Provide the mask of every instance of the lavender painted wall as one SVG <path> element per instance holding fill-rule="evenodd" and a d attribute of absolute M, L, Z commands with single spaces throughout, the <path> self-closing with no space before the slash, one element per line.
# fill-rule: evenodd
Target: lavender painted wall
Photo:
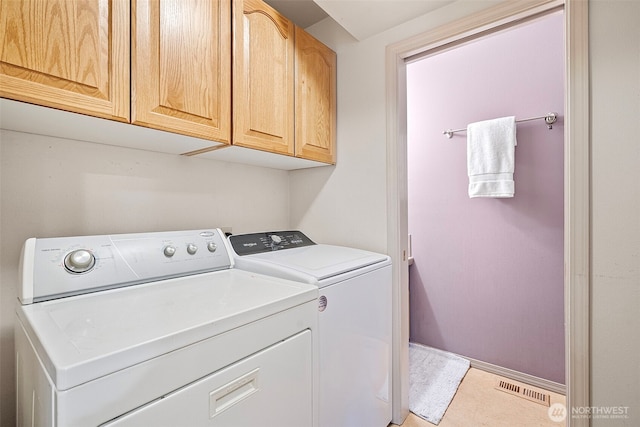
<path fill-rule="evenodd" d="M 409 231 L 412 236 L 412 249 L 415 262 L 410 271 L 410 340 L 564 384 L 563 256 L 563 111 L 564 81 L 563 16 L 561 11 L 410 64 L 407 68 L 408 96 Z M 450 141 L 442 135 L 441 130 L 462 128 L 471 122 L 512 115 L 521 118 L 543 115 L 550 111 L 558 112 L 562 118 L 548 131 L 542 120 L 518 124 L 515 172 L 515 197 L 511 199 L 467 198 L 466 133 L 456 134 Z"/>

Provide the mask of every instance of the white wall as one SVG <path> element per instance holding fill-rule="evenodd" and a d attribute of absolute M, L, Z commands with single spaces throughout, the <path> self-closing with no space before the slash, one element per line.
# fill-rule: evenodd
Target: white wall
<path fill-rule="evenodd" d="M 13 329 L 19 254 L 24 240 L 29 237 L 41 237 L 193 229 L 228 226 L 236 233 L 268 229 L 286 229 L 289 224 L 289 175 L 285 171 L 169 155 L 2 130 L 0 134 L 0 254 L 0 426 L 15 425 L 15 409 Z"/>
<path fill-rule="evenodd" d="M 640 426 L 640 96 L 640 1 L 590 1 L 590 39 L 592 131 L 592 220 L 591 333 L 592 341 L 591 364 L 592 406 L 628 406 L 628 419 L 594 419 L 592 426 Z"/>

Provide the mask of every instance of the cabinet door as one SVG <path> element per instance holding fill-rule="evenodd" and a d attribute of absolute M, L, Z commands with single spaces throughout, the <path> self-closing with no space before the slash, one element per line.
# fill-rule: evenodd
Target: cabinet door
<path fill-rule="evenodd" d="M 129 121 L 129 59 L 130 9 L 128 0 L 88 0 L 80 1 L 58 0 L 0 0 L 0 96 L 8 98 L 85 114 L 124 121 Z"/>
<path fill-rule="evenodd" d="M 230 142 L 231 79 L 230 75 L 231 65 L 230 0 L 134 0 L 132 11 L 133 32 L 132 49 L 132 122 L 139 125 L 226 143 Z"/>
<path fill-rule="evenodd" d="M 284 154 L 294 155 L 294 24 L 260 0 L 238 0 L 233 2 L 234 12 L 233 47 L 234 51 L 233 88 L 233 115 L 234 119 L 233 144 Z"/>
<path fill-rule="evenodd" d="M 295 100 L 295 156 L 328 163 L 335 163 L 336 105 L 336 53 L 300 28 L 296 27 L 295 44 L 295 69 L 296 73 Z"/>

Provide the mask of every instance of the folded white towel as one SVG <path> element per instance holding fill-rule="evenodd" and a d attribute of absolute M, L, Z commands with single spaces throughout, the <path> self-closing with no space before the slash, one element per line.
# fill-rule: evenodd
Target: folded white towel
<path fill-rule="evenodd" d="M 469 179 L 469 197 L 487 197 L 502 198 L 513 197 L 515 185 L 513 180 L 515 147 L 517 144 L 515 118 L 512 116 L 468 124 L 467 130 L 467 163 Z"/>

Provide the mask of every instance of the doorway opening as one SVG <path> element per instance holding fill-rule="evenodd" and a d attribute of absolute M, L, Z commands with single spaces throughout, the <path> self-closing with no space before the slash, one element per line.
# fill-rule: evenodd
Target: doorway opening
<path fill-rule="evenodd" d="M 437 54 L 407 59 L 407 117 L 408 227 L 413 262 L 409 272 L 410 302 L 410 341 L 470 358 L 474 366 L 495 367 L 492 372 L 506 376 L 512 371 L 520 373 L 518 380 L 559 393 L 564 393 L 563 213 L 564 25 L 563 11 L 559 10 L 476 38 Z M 512 183 L 515 190 L 511 197 L 488 190 L 490 197 L 469 197 L 466 123 L 515 115 L 517 146 L 504 147 L 504 167 L 511 168 L 512 176 L 501 181 L 505 187 Z M 544 118 L 524 122 L 519 119 L 545 115 L 550 110 L 558 114 L 558 121 L 549 130 Z M 459 129 L 449 139 L 445 136 L 446 129 Z"/>
<path fill-rule="evenodd" d="M 387 47 L 386 73 L 387 77 L 387 114 L 388 252 L 394 260 L 394 403 L 393 422 L 401 422 L 408 413 L 408 350 L 409 332 L 408 303 L 407 154 L 406 67 L 407 59 L 426 52 L 433 53 L 469 39 L 565 7 L 565 30 L 566 72 L 564 136 L 564 288 L 565 380 L 567 387 L 567 408 L 589 406 L 589 308 L 588 288 L 589 266 L 589 184 L 588 43 L 588 18 L 586 2 L 569 1 L 507 2 L 475 16 L 463 19 Z M 583 425 L 581 420 L 573 420 L 567 417 L 567 425 Z"/>

